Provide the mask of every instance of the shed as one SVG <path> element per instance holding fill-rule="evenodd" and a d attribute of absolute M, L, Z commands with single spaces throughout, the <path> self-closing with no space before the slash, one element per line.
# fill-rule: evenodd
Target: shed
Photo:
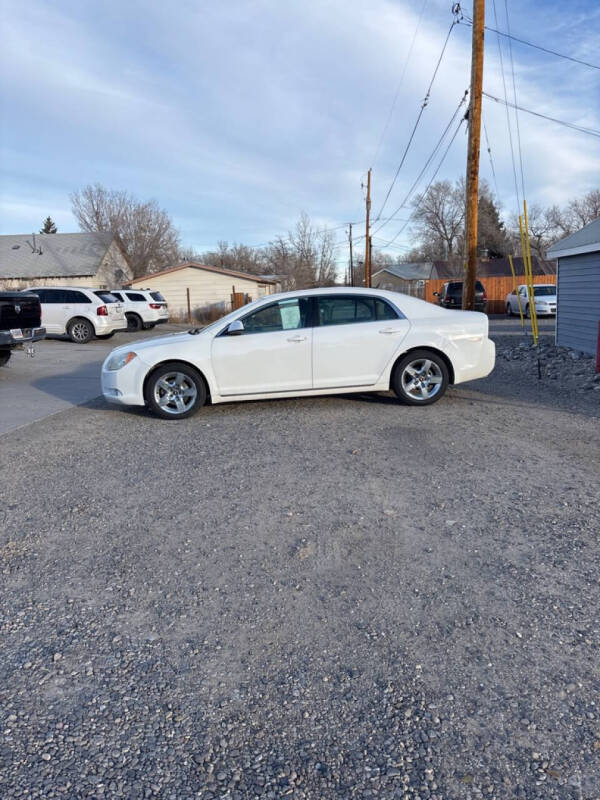
<path fill-rule="evenodd" d="M 221 312 L 226 313 L 232 309 L 233 294 L 241 296 L 240 303 L 249 302 L 277 291 L 278 285 L 276 281 L 266 277 L 189 261 L 131 280 L 128 286 L 159 291 L 168 303 L 170 312 L 175 315 L 183 315 L 188 313 L 188 292 L 190 310 L 207 309 L 218 306 Z"/>
<path fill-rule="evenodd" d="M 558 242 L 547 251 L 547 258 L 558 259 L 556 345 L 569 347 L 591 355 L 596 354 L 600 319 L 600 217 L 576 232 Z"/>
<path fill-rule="evenodd" d="M 0 235 L 0 290 L 10 290 L 40 286 L 78 285 L 99 288 L 115 288 L 130 280 L 133 274 L 126 256 L 115 235 L 111 232 L 85 233 L 28 234 Z"/>

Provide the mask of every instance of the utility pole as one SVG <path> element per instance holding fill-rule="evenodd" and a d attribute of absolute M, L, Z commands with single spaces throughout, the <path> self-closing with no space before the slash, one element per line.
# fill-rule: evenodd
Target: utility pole
<path fill-rule="evenodd" d="M 350 266 L 350 286 L 354 287 L 353 257 L 353 250 L 352 227 L 352 223 L 349 223 L 349 244 Z"/>
<path fill-rule="evenodd" d="M 370 239 L 370 221 L 371 199 L 371 168 L 369 168 L 368 173 L 366 207 L 366 226 L 365 249 L 365 287 L 370 288 L 371 286 Z"/>
<path fill-rule="evenodd" d="M 474 305 L 478 250 L 478 202 L 482 93 L 484 47 L 485 0 L 473 0 L 472 49 L 470 103 L 468 113 L 468 142 L 466 188 L 466 247 L 467 265 L 463 289 L 462 308 L 473 311 Z"/>

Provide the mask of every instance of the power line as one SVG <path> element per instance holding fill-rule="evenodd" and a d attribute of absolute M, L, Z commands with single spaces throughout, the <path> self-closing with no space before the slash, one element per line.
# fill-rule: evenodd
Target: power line
<path fill-rule="evenodd" d="M 465 91 L 454 112 L 438 140 L 433 150 L 429 156 L 420 172 L 401 203 L 387 220 L 383 221 L 381 225 L 374 231 L 374 234 L 378 233 L 388 222 L 392 220 L 399 211 L 404 208 L 430 164 L 434 159 L 442 145 L 447 134 L 454 122 L 462 106 L 466 101 L 468 90 Z M 404 222 L 410 222 L 410 218 Z"/>
<path fill-rule="evenodd" d="M 525 193 L 524 174 L 521 143 L 519 119 L 518 109 L 515 107 L 515 116 L 518 147 L 520 168 L 521 184 L 523 197 L 525 200 Z M 517 99 L 514 64 L 511 39 L 509 38 L 508 42 L 511 66 L 513 93 L 513 100 L 516 107 L 517 104 Z M 508 32 L 510 33 L 510 22 L 508 8 L 508 0 L 504 0 L 506 20 Z"/>
<path fill-rule="evenodd" d="M 437 62 L 418 115 L 403 153 L 398 167 L 386 194 L 382 205 L 374 221 L 375 223 L 380 219 L 399 174 L 404 163 L 413 140 L 424 111 L 429 102 L 430 94 L 432 88 L 444 55 L 452 30 L 459 22 L 457 13 L 453 10 L 454 16 L 445 39 L 440 55 Z"/>
<path fill-rule="evenodd" d="M 526 113 L 548 120 L 579 132 L 599 138 L 600 138 L 600 130 L 580 126 L 570 122 L 551 117 L 540 112 L 537 112 L 509 102 L 506 105 Z M 501 104 L 505 104 L 505 101 L 486 92 L 482 93 L 489 99 Z"/>
<path fill-rule="evenodd" d="M 576 63 L 595 69 L 600 70 L 600 65 L 594 64 L 542 46 L 530 42 L 515 36 L 508 32 L 502 31 L 485 25 L 486 30 L 497 33 L 498 35 L 503 36 L 512 40 L 555 56 Z M 467 16 L 463 16 L 463 18 L 468 25 L 472 25 L 472 20 Z"/>
<path fill-rule="evenodd" d="M 389 246 L 401 235 L 415 215 L 437 175 L 446 158 L 449 151 L 466 117 L 463 117 L 459 122 L 432 176 L 431 177 L 427 186 L 422 194 L 420 199 L 408 220 L 389 242 L 385 245 L 383 247 Z"/>
<path fill-rule="evenodd" d="M 483 120 L 483 125 L 485 138 L 486 142 L 486 147 L 489 157 L 490 165 L 497 197 L 499 198 L 499 192 L 498 187 L 491 149 L 490 145 L 486 126 Z"/>
<path fill-rule="evenodd" d="M 511 121 L 510 120 L 510 112 L 508 104 L 508 100 L 501 42 L 499 34 L 497 40 L 503 88 L 505 102 L 506 118 L 510 147 L 512 168 L 516 195 L 517 202 L 517 206 L 520 210 L 521 205 L 520 201 L 514 150 Z M 495 23 L 498 24 L 497 17 L 496 2 L 493 0 L 493 10 Z"/>
<path fill-rule="evenodd" d="M 406 71 L 410 60 L 417 36 L 428 1 L 424 0 L 407 54 L 393 100 L 389 111 L 388 116 L 378 142 L 374 157 L 372 163 L 372 167 L 374 167 L 378 157 L 382 143 L 392 118 L 400 91 L 403 84 Z"/>

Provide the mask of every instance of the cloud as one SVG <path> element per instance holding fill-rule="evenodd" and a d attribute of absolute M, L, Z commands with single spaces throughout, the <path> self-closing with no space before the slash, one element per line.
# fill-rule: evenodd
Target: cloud
<path fill-rule="evenodd" d="M 2 96 L 5 113 L 0 131 L 3 176 L 3 232 L 26 231 L 40 223 L 32 217 L 51 202 L 69 225 L 68 193 L 94 180 L 156 200 L 172 214 L 186 244 L 205 247 L 221 239 L 260 243 L 291 227 L 301 210 L 330 225 L 360 219 L 364 212 L 361 178 L 372 163 L 422 7 L 394 0 L 329 0 L 306 0 L 211 3 L 106 0 L 101 6 L 63 0 L 52 4 L 5 0 Z M 533 202 L 563 202 L 599 181 L 599 148 L 594 140 L 522 114 L 519 118 L 528 195 Z M 374 207 L 382 201 L 414 122 L 451 19 L 447 3 L 429 0 L 374 172 Z M 598 79 L 592 71 L 515 46 L 515 69 L 519 102 L 544 113 L 598 127 Z M 469 82 L 470 31 L 460 26 L 454 30 L 419 131 L 390 199 L 390 209 L 398 204 L 422 166 Z M 591 57 L 600 17 L 592 5 L 565 16 L 563 7 L 538 1 L 515 9 L 512 30 Z M 515 199 L 504 109 L 485 100 L 484 111 L 502 202 L 512 210 Z M 487 36 L 485 86 L 500 97 L 503 90 L 495 39 Z M 466 141 L 460 134 L 439 176 L 453 179 L 464 173 Z M 482 151 L 481 172 L 491 178 L 487 153 Z"/>

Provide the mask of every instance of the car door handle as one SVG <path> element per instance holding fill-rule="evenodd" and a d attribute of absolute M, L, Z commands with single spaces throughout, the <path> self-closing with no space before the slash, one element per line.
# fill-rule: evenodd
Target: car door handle
<path fill-rule="evenodd" d="M 391 328 L 386 328 L 378 330 L 380 331 L 378 333 L 390 335 L 388 334 L 394 334 L 401 333 L 403 329 Z"/>
<path fill-rule="evenodd" d="M 288 342 L 297 342 L 295 343 L 306 341 L 307 337 L 303 336 L 295 336 L 287 339 Z"/>

